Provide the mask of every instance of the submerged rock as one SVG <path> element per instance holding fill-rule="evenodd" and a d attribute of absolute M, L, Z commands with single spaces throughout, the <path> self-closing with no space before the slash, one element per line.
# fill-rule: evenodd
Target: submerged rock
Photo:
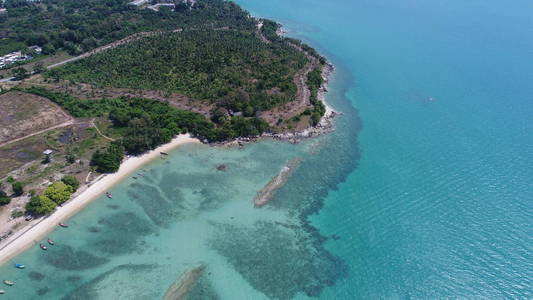
<path fill-rule="evenodd" d="M 301 158 L 297 158 L 291 160 L 282 168 L 280 172 L 269 181 L 258 193 L 254 200 L 254 207 L 260 207 L 266 204 L 270 201 L 277 189 L 281 188 L 287 181 L 290 176 L 297 168 L 301 162 Z"/>
<path fill-rule="evenodd" d="M 202 274 L 205 268 L 205 265 L 201 265 L 185 272 L 169 287 L 163 299 L 164 300 L 180 300 L 184 299 L 190 291 L 194 288 Z"/>

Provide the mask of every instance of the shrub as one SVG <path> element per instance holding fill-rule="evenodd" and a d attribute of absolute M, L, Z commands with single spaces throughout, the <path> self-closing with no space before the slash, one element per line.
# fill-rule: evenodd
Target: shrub
<path fill-rule="evenodd" d="M 80 184 L 76 177 L 68 175 L 62 178 L 61 181 L 67 185 L 73 188 L 73 192 L 77 190 Z"/>
<path fill-rule="evenodd" d="M 57 204 L 61 204 L 67 201 L 70 197 L 73 191 L 72 187 L 60 181 L 56 182 L 55 182 L 51 185 L 44 191 L 43 195 L 51 200 Z"/>
<path fill-rule="evenodd" d="M 23 184 L 20 182 L 16 181 L 12 183 L 12 187 L 13 193 L 17 196 L 19 196 L 23 194 L 24 192 L 23 188 Z"/>
<path fill-rule="evenodd" d="M 107 148 L 105 152 L 96 151 L 93 155 L 91 161 L 91 165 L 96 166 L 98 172 L 105 173 L 113 173 L 117 171 L 124 156 L 124 152 L 123 148 L 115 144 L 113 144 Z"/>
<path fill-rule="evenodd" d="M 4 191 L 0 191 L 0 206 L 2 206 L 6 205 L 10 203 L 11 199 Z"/>
<path fill-rule="evenodd" d="M 11 217 L 16 218 L 22 217 L 24 214 L 23 212 L 19 210 L 16 210 L 11 213 Z"/>
<path fill-rule="evenodd" d="M 31 198 L 30 202 L 27 203 L 26 207 L 26 211 L 31 214 L 34 215 L 46 215 L 54 211 L 56 207 L 56 203 L 49 198 L 43 195 L 39 195 L 41 196 L 35 196 Z"/>

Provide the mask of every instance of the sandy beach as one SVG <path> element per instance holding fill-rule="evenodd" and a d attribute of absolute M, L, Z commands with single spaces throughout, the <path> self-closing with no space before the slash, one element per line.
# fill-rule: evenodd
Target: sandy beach
<path fill-rule="evenodd" d="M 29 230 L 21 229 L 22 234 L 15 234 L 4 242 L 0 251 L 0 265 L 2 265 L 23 251 L 35 245 L 37 241 L 43 238 L 50 232 L 56 228 L 60 222 L 64 222 L 70 217 L 78 212 L 93 200 L 100 196 L 119 182 L 145 164 L 161 156 L 160 152 L 167 152 L 181 145 L 188 143 L 201 143 L 198 139 L 192 137 L 188 134 L 184 135 L 180 135 L 168 143 L 140 156 L 130 157 L 125 160 L 121 165 L 119 170 L 115 173 L 103 176 L 91 183 L 74 198 L 62 206 L 57 208 L 53 214 L 47 217 L 36 220 L 32 224 Z"/>

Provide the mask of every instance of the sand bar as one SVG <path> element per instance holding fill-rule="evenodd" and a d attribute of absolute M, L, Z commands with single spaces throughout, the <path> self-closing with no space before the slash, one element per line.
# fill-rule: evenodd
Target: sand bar
<path fill-rule="evenodd" d="M 188 143 L 201 143 L 198 139 L 192 137 L 188 134 L 184 135 L 180 135 L 168 143 L 140 156 L 130 157 L 122 163 L 119 170 L 115 173 L 103 176 L 97 181 L 92 183 L 76 197 L 57 209 L 52 215 L 35 221 L 29 230 L 27 230 L 21 235 L 16 234 L 4 241 L 0 253 L 0 265 L 4 264 L 17 255 L 34 245 L 52 231 L 58 227 L 58 223 L 64 222 L 79 211 L 93 200 L 100 196 L 119 182 L 145 164 L 156 158 L 160 157 L 161 152 L 167 152 L 175 148 L 180 145 Z"/>

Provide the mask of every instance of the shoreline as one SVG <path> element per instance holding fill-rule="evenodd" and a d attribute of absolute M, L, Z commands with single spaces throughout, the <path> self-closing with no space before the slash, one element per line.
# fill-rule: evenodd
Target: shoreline
<path fill-rule="evenodd" d="M 191 143 L 203 143 L 198 139 L 187 134 L 178 136 L 170 142 L 139 156 L 129 157 L 122 162 L 118 171 L 112 174 L 102 174 L 84 185 L 74 194 L 72 199 L 65 203 L 62 207 L 58 207 L 52 214 L 35 220 L 15 232 L 8 238 L 0 242 L 0 266 L 39 242 L 35 241 L 43 238 L 57 227 L 59 223 L 71 217 L 80 211 L 91 202 L 145 164 L 160 156 L 162 152 L 167 152 L 182 144 Z M 326 111 L 316 126 L 310 126 L 302 131 L 278 133 L 265 133 L 257 137 L 237 138 L 229 142 L 217 143 L 210 143 L 211 146 L 223 146 L 242 145 L 268 138 L 291 143 L 298 143 L 307 139 L 317 137 L 335 130 L 334 117 L 340 114 L 331 108 L 326 101 L 329 80 L 335 69 L 329 61 L 322 66 L 322 76 L 324 80 L 318 91 L 317 99 L 324 104 Z M 264 205 L 269 199 L 268 195 L 266 201 L 254 201 L 256 208 Z M 286 33 L 280 25 L 277 32 L 278 36 Z M 265 194 L 271 194 L 275 189 Z"/>
<path fill-rule="evenodd" d="M 0 267 L 19 254 L 28 249 L 35 244 L 37 240 L 41 239 L 56 228 L 59 222 L 63 222 L 77 213 L 94 200 L 102 195 L 108 190 L 144 165 L 159 157 L 161 153 L 170 151 L 181 145 L 191 143 L 202 143 L 197 139 L 192 137 L 188 134 L 183 134 L 176 137 L 170 142 L 139 156 L 129 157 L 121 163 L 119 170 L 115 173 L 100 176 L 91 182 L 74 197 L 62 206 L 57 208 L 51 215 L 38 219 L 35 223 L 31 222 L 27 229 L 23 228 L 17 233 L 6 239 L 0 249 Z"/>
<path fill-rule="evenodd" d="M 230 146 L 236 146 L 234 145 L 242 146 L 247 143 L 259 141 L 266 138 L 270 138 L 272 139 L 296 144 L 305 140 L 323 135 L 334 131 L 335 129 L 334 118 L 339 115 L 342 115 L 342 112 L 337 112 L 327 103 L 326 98 L 328 91 L 329 81 L 335 70 L 335 66 L 328 61 L 322 68 L 322 76 L 324 80 L 318 91 L 317 99 L 324 104 L 326 111 L 316 126 L 310 126 L 303 130 L 295 132 L 269 133 L 263 133 L 262 135 L 254 137 L 237 138 L 228 142 L 218 143 L 213 143 L 213 145 Z"/>

